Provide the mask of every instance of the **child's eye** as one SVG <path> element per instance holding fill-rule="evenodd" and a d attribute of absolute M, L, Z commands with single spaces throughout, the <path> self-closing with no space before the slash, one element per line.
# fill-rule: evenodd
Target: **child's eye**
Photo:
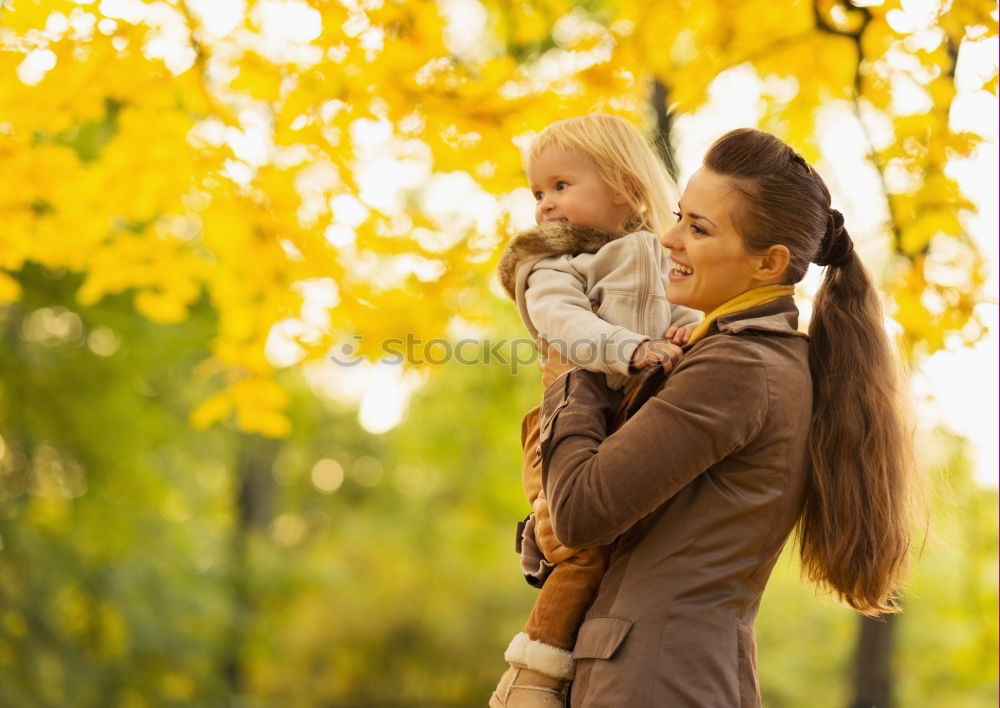
<path fill-rule="evenodd" d="M 557 191 L 561 191 L 567 187 L 569 186 L 567 182 L 563 181 L 558 181 L 555 186 L 555 187 Z"/>
<path fill-rule="evenodd" d="M 537 191 L 533 192 L 533 195 L 536 200 L 537 201 L 541 201 L 543 194 L 541 191 Z"/>

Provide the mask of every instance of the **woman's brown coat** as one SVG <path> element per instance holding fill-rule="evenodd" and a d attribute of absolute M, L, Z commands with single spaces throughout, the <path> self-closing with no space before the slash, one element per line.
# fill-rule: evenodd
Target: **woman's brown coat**
<path fill-rule="evenodd" d="M 610 437 L 606 431 L 621 398 L 603 384 L 602 376 L 577 369 L 548 387 L 542 407 L 541 442 L 545 486 L 556 536 L 570 547 L 589 547 L 615 541 L 610 566 L 580 632 L 574 652 L 578 665 L 571 706 L 593 708 L 725 708 L 760 706 L 753 622 L 770 572 L 801 511 L 806 470 L 806 442 L 812 403 L 806 337 L 796 330 L 797 311 L 791 297 L 786 297 L 718 320 L 708 335 L 694 345 L 669 377 L 651 374 L 630 406 L 630 418 Z"/>

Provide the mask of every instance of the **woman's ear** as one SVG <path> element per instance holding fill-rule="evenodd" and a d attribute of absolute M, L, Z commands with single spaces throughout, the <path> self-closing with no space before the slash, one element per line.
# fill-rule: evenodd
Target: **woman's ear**
<path fill-rule="evenodd" d="M 779 244 L 775 244 L 768 248 L 760 259 L 757 271 L 757 276 L 760 281 L 765 282 L 771 281 L 776 282 L 782 282 L 784 278 L 790 262 L 790 254 L 789 250 L 785 245 Z"/>

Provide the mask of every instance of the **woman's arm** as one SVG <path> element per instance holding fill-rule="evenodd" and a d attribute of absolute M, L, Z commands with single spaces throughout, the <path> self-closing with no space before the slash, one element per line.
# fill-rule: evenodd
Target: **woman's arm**
<path fill-rule="evenodd" d="M 608 391 L 601 376 L 582 370 L 571 371 L 558 379 L 546 390 L 541 412 L 541 448 L 543 460 L 543 481 L 556 536 L 567 546 L 588 547 L 608 543 L 667 501 L 689 482 L 722 459 L 745 446 L 761 428 L 768 399 L 766 371 L 754 347 L 738 337 L 720 336 L 706 340 L 686 357 L 661 390 L 615 433 L 607 435 L 608 423 L 617 406 L 617 394 Z"/>

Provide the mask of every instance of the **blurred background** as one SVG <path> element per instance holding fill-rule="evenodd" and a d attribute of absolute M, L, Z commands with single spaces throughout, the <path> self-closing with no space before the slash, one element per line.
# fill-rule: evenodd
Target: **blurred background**
<path fill-rule="evenodd" d="M 504 667 L 501 653 L 527 617 L 535 592 L 519 577 L 512 526 L 529 511 L 519 489 L 519 419 L 542 391 L 516 312 L 492 278 L 500 248 L 534 213 L 520 165 L 520 147 L 549 122 L 597 109 L 626 116 L 655 138 L 681 187 L 713 139 L 734 126 L 759 126 L 789 141 L 822 172 L 879 287 L 911 381 L 930 513 L 899 617 L 865 622 L 801 580 L 793 550 L 778 563 L 757 624 L 761 688 L 766 706 L 993 706 L 997 704 L 997 4 L 975 0 L 506 1 L 492 0 L 4 0 L 0 10 L 0 706 L 480 706 Z M 806 320 L 819 273 L 812 272 L 797 290 Z"/>

